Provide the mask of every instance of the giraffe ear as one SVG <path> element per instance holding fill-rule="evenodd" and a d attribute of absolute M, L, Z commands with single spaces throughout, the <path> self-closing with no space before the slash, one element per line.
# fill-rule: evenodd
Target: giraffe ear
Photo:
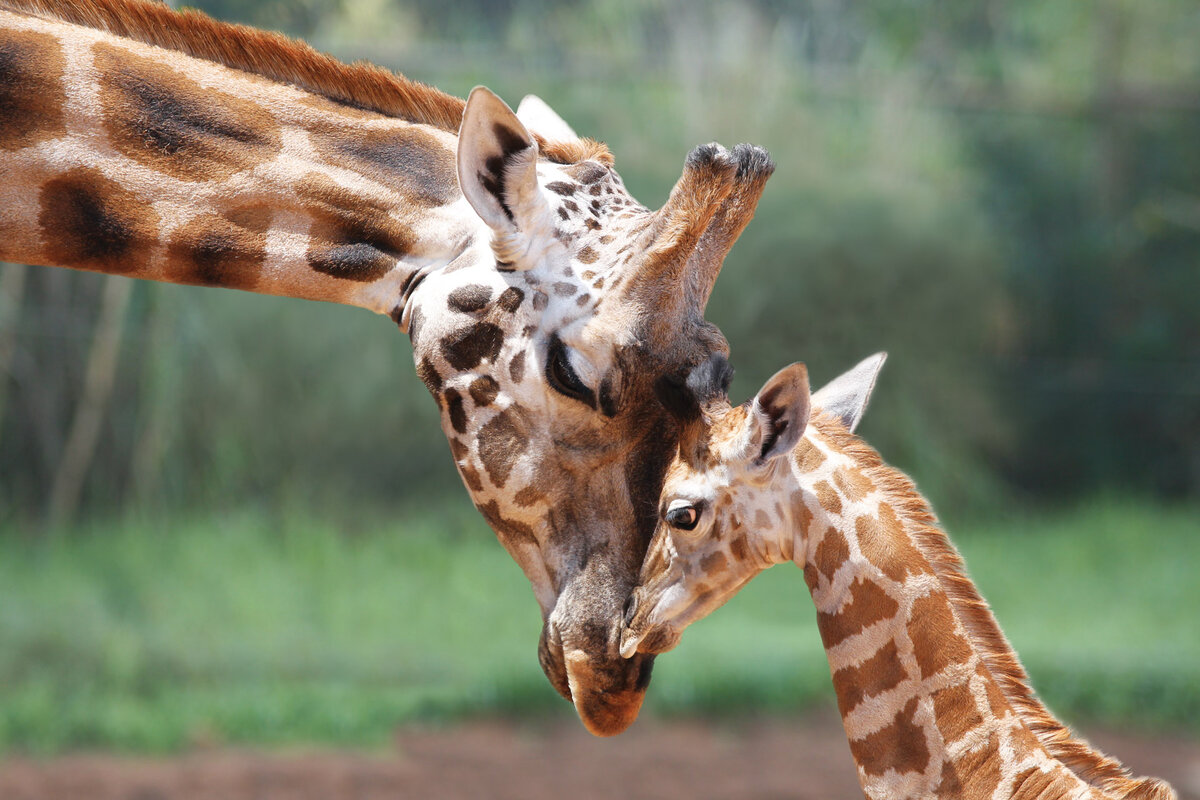
<path fill-rule="evenodd" d="M 531 94 L 525 96 L 519 104 L 516 115 L 528 130 L 550 141 L 571 141 L 579 138 L 571 126 L 546 103 L 536 95 Z"/>
<path fill-rule="evenodd" d="M 760 463 L 788 454 L 796 446 L 806 429 L 810 411 L 809 386 L 806 367 L 801 363 L 794 363 L 778 372 L 768 380 L 752 401 L 751 410 L 750 456 Z"/>
<path fill-rule="evenodd" d="M 459 132 L 457 168 L 460 185 L 464 195 L 475 212 L 501 237 L 511 237 L 521 231 L 534 229 L 545 202 L 538 187 L 536 170 L 538 149 L 535 139 L 508 106 L 497 95 L 479 85 L 469 94 Z"/>
<path fill-rule="evenodd" d="M 875 386 L 878 376 L 887 357 L 886 352 L 879 352 L 865 359 L 850 370 L 842 374 L 818 391 L 812 397 L 812 405 L 838 417 L 850 432 L 854 431 L 860 422 Z"/>

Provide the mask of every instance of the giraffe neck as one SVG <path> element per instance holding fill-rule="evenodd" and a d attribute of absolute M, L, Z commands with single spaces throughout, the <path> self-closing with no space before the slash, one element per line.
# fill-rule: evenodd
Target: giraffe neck
<path fill-rule="evenodd" d="M 356 305 L 399 318 L 417 278 L 457 259 L 470 260 L 488 240 L 459 192 L 455 167 L 456 135 L 438 125 L 410 121 L 334 102 L 326 96 L 221 63 L 82 24 L 4 9 L 0 3 L 0 260 L 75 268 L 176 283 L 207 285 Z M 154 5 L 155 14 L 174 14 Z"/>
<path fill-rule="evenodd" d="M 1052 717 L 1033 695 L 1019 661 L 963 569 L 962 562 L 910 480 L 883 464 L 873 450 L 820 416 L 793 456 L 792 473 L 804 491 L 790 545 L 812 594 L 843 721 L 864 790 L 869 797 L 1172 797 L 1169 787 L 1154 780 L 1133 781 L 1121 765 L 1088 748 Z"/>

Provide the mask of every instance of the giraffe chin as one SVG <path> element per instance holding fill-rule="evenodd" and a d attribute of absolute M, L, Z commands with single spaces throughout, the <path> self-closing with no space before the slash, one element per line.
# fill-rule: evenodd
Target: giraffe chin
<path fill-rule="evenodd" d="M 620 659 L 614 663 L 598 664 L 582 651 L 572 651 L 564 654 L 571 701 L 587 731 L 598 737 L 614 736 L 626 730 L 637 718 L 649 683 L 654 657 L 640 654 L 632 659 Z"/>

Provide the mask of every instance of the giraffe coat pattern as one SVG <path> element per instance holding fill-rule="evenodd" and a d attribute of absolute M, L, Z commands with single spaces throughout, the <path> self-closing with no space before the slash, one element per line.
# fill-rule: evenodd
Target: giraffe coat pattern
<path fill-rule="evenodd" d="M 622 653 L 660 653 L 677 645 L 683 628 L 720 606 L 765 567 L 793 560 L 811 592 L 846 735 L 864 793 L 870 798 L 1131 798 L 1167 800 L 1176 796 L 1167 783 L 1151 778 L 1134 779 L 1118 762 L 1095 751 L 1056 720 L 1034 695 L 1019 661 L 967 575 L 958 554 L 909 478 L 884 464 L 877 453 L 850 432 L 861 415 L 874 381 L 835 381 L 849 397 L 818 396 L 838 412 L 811 411 L 804 365 L 796 364 L 777 373 L 750 404 L 734 407 L 723 397 L 711 398 L 683 425 L 678 453 L 668 469 L 660 504 L 661 518 L 627 612 Z"/>

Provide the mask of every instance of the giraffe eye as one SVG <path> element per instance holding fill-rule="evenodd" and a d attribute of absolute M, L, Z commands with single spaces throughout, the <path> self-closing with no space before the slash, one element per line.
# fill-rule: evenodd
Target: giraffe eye
<path fill-rule="evenodd" d="M 682 500 L 675 500 L 664 514 L 665 521 L 674 528 L 685 531 L 691 531 L 695 529 L 700 519 L 701 513 L 697 506 Z"/>
<path fill-rule="evenodd" d="M 570 363 L 566 347 L 556 334 L 551 336 L 547 355 L 546 378 L 551 387 L 561 394 L 594 407 L 595 403 L 595 394 L 581 380 L 575 372 Z"/>

